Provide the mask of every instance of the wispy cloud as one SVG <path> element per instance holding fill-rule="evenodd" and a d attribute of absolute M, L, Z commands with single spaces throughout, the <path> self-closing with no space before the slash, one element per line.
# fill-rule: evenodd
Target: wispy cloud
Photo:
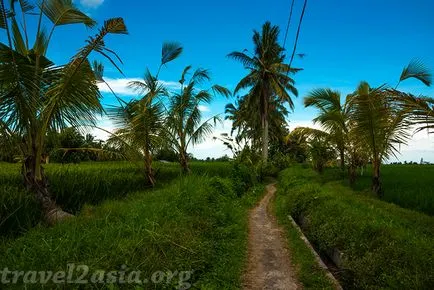
<path fill-rule="evenodd" d="M 85 7 L 88 8 L 96 9 L 97 8 L 101 5 L 103 4 L 104 0 L 80 0 L 80 4 Z"/>
<path fill-rule="evenodd" d="M 119 78 L 115 79 L 111 78 L 105 78 L 106 83 L 99 83 L 98 85 L 100 92 L 105 93 L 111 93 L 110 87 L 117 95 L 127 96 L 131 96 L 138 95 L 136 91 L 128 86 L 129 83 L 133 81 L 141 81 L 141 78 Z M 162 84 L 166 86 L 170 90 L 177 89 L 181 88 L 179 82 L 169 81 L 161 81 Z"/>
<path fill-rule="evenodd" d="M 205 112 L 209 112 L 211 111 L 210 108 L 204 105 L 199 105 L 198 108 L 200 111 Z"/>

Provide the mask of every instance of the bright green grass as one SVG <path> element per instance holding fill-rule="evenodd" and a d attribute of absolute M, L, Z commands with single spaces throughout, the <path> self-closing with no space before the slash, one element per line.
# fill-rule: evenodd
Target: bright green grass
<path fill-rule="evenodd" d="M 334 289 L 332 282 L 326 275 L 325 271 L 321 268 L 319 266 L 313 254 L 300 237 L 298 230 L 293 226 L 288 217 L 287 207 L 284 193 L 280 195 L 281 191 L 278 187 L 274 208 L 279 224 L 283 226 L 285 230 L 285 235 L 287 239 L 287 244 L 291 254 L 291 260 L 297 272 L 297 277 L 305 289 Z"/>
<path fill-rule="evenodd" d="M 177 275 L 169 284 L 161 283 L 156 285 L 151 283 L 141 285 L 146 289 L 178 287 L 180 282 L 190 283 L 201 289 L 235 289 L 240 287 L 240 279 L 245 260 L 247 239 L 247 210 L 256 202 L 263 191 L 262 185 L 256 187 L 240 197 L 229 189 L 221 191 L 226 187 L 232 185 L 228 179 L 193 174 L 187 177 L 179 177 L 163 186 L 130 194 L 123 200 L 106 201 L 97 206 L 85 206 L 77 217 L 72 220 L 50 228 L 38 226 L 30 230 L 23 236 L 0 245 L 0 268 L 27 270 L 65 270 L 68 263 L 85 264 L 92 270 L 120 270 L 123 265 L 127 265 L 129 271 L 142 271 L 142 277 L 150 278 L 155 271 L 194 271 L 190 279 L 182 282 Z M 134 287 L 135 285 L 122 285 L 121 289 Z M 41 285 L 27 285 L 39 289 Z M 65 285 L 70 289 L 77 285 Z M 104 285 L 93 285 L 100 288 Z M 230 170 L 227 163 L 226 170 Z M 15 287 L 21 288 L 22 284 Z"/>
<path fill-rule="evenodd" d="M 396 204 L 402 207 L 412 209 L 432 215 L 434 215 L 434 165 L 383 165 L 381 168 L 381 176 L 384 192 L 383 200 Z M 353 189 L 358 192 L 365 195 L 373 196 L 370 191 L 371 185 L 371 175 L 372 169 L 369 165 L 362 176 L 358 176 L 356 183 Z M 325 170 L 324 174 L 321 176 L 318 175 L 318 179 L 322 181 L 341 180 L 344 185 L 349 186 L 347 178 L 344 178 L 339 168 L 330 168 Z"/>
<path fill-rule="evenodd" d="M 119 162 L 88 162 L 77 164 L 49 164 L 45 166 L 50 185 L 50 190 L 57 202 L 64 210 L 76 214 L 86 204 L 96 205 L 105 200 L 124 198 L 128 193 L 146 188 L 141 163 Z M 19 234 L 36 225 L 40 220 L 39 206 L 31 194 L 25 192 L 20 174 L 20 164 L 0 163 L 0 235 L 14 235 Z M 194 174 L 227 177 L 232 173 L 228 162 L 215 162 L 211 163 L 199 162 L 192 162 L 191 167 Z M 180 176 L 180 168 L 178 163 L 163 163 L 155 162 L 157 182 L 157 187 L 161 187 Z"/>
<path fill-rule="evenodd" d="M 277 203 L 278 215 L 282 218 L 289 214 L 296 220 L 304 217 L 303 232 L 323 255 L 336 248 L 343 253 L 340 277 L 344 287 L 351 289 L 430 289 L 434 282 L 434 218 L 419 212 L 403 208 L 368 195 L 358 194 L 340 181 L 333 181 L 332 172 L 321 176 L 309 169 L 294 166 L 282 172 L 280 179 Z"/>

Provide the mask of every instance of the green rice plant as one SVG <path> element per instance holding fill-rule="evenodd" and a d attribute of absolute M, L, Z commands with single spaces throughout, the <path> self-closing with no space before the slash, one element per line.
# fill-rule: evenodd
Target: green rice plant
<path fill-rule="evenodd" d="M 308 238 L 322 254 L 330 256 L 333 251 L 341 253 L 340 258 L 336 260 L 341 271 L 340 279 L 343 284 L 344 288 L 371 289 L 429 289 L 434 282 L 433 269 L 434 259 L 432 255 L 434 251 L 434 218 L 418 212 L 402 208 L 390 203 L 379 200 L 375 197 L 358 194 L 340 181 L 328 181 L 323 179 L 311 170 L 298 167 L 293 167 L 282 172 L 280 179 L 280 187 L 277 200 L 280 213 L 290 215 L 302 225 L 303 230 Z"/>

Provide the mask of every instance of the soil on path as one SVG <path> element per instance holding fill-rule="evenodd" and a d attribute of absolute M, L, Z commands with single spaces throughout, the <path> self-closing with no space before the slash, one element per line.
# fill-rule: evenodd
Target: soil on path
<path fill-rule="evenodd" d="M 286 241 L 273 215 L 269 213 L 268 209 L 270 202 L 275 194 L 276 188 L 274 184 L 271 184 L 266 187 L 266 195 L 256 207 L 252 209 L 249 215 L 249 234 L 248 257 L 248 263 L 247 270 L 244 276 L 244 289 L 302 289 L 296 279 L 294 268 L 290 261 L 290 254 L 285 245 Z"/>

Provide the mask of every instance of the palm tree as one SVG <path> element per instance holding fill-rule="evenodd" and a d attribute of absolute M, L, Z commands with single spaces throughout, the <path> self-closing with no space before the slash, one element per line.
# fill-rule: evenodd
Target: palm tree
<path fill-rule="evenodd" d="M 350 114 L 354 124 L 354 129 L 356 133 L 359 146 L 368 148 L 372 162 L 373 170 L 372 191 L 381 197 L 383 193 L 380 178 L 380 165 L 391 156 L 395 156 L 399 149 L 399 145 L 406 143 L 410 136 L 408 129 L 410 125 L 407 113 L 401 109 L 399 105 L 383 87 L 375 88 L 371 88 L 367 82 L 362 82 L 351 97 L 350 104 L 351 109 Z"/>
<path fill-rule="evenodd" d="M 258 109 L 255 112 L 261 121 L 262 137 L 262 158 L 265 163 L 268 157 L 269 125 L 270 117 L 270 112 L 274 109 L 271 105 L 275 99 L 283 103 L 287 103 L 292 110 L 294 106 L 290 94 L 297 96 L 297 91 L 294 85 L 294 80 L 287 74 L 296 72 L 300 69 L 295 69 L 284 63 L 285 56 L 284 50 L 278 42 L 279 28 L 276 26 L 272 26 L 270 22 L 266 22 L 262 28 L 262 32 L 254 31 L 253 39 L 254 47 L 254 52 L 251 57 L 245 52 L 232 52 L 227 56 L 242 63 L 249 72 L 248 75 L 241 79 L 235 89 L 234 94 L 243 89 L 248 89 L 246 104 L 250 109 Z"/>
<path fill-rule="evenodd" d="M 0 0 L 0 26 L 6 33 L 7 44 L 0 42 L 0 118 L 3 124 L 2 129 L 16 133 L 22 138 L 19 147 L 24 159 L 22 166 L 22 173 L 27 189 L 34 193 L 41 204 L 47 221 L 53 223 L 70 215 L 61 210 L 52 198 L 48 188 L 47 178 L 41 165 L 46 135 L 49 130 L 56 130 L 69 126 L 76 127 L 95 123 L 95 113 L 101 113 L 103 109 L 100 102 L 101 96 L 97 84 L 99 73 L 95 73 L 88 58 L 93 51 L 99 53 L 108 59 L 114 66 L 118 67 L 114 60 L 118 58 L 116 54 L 105 46 L 105 39 L 108 34 L 126 34 L 127 32 L 123 19 L 117 18 L 107 20 L 95 36 L 89 38 L 86 45 L 79 50 L 66 64 L 57 66 L 46 57 L 48 49 L 56 28 L 62 25 L 77 24 L 83 24 L 88 27 L 94 27 L 95 21 L 75 7 L 71 0 L 43 0 L 38 4 L 36 33 L 33 46 L 29 46 L 28 28 L 26 22 L 26 17 L 35 14 L 35 7 L 27 1 L 11 1 L 10 6 L 6 7 L 4 1 Z M 41 27 L 45 17 L 53 24 L 48 33 Z M 19 24 L 15 11 L 16 6 L 21 10 L 22 20 Z"/>
<path fill-rule="evenodd" d="M 155 173 L 152 166 L 152 152 L 162 143 L 163 137 L 162 133 L 164 125 L 164 108 L 160 101 L 154 102 L 150 102 L 145 98 L 138 100 L 134 100 L 114 109 L 110 114 L 115 121 L 116 125 L 120 126 L 112 138 L 112 144 L 117 143 L 119 148 L 127 144 L 129 154 L 138 152 L 140 156 L 143 156 L 144 164 L 144 171 L 146 180 L 149 185 L 155 186 Z"/>
<path fill-rule="evenodd" d="M 220 94 L 226 97 L 230 97 L 230 92 L 225 88 L 219 85 L 212 85 L 209 90 L 198 89 L 198 86 L 202 85 L 204 81 L 210 81 L 210 76 L 209 71 L 201 68 L 195 70 L 187 83 L 186 77 L 192 66 L 187 66 L 184 70 L 179 82 L 181 86 L 179 93 L 175 93 L 170 97 L 167 124 L 169 131 L 170 140 L 172 145 L 179 155 L 181 168 L 185 174 L 190 172 L 188 161 L 187 149 L 189 145 L 193 146 L 201 142 L 212 132 L 213 126 L 216 122 L 220 120 L 219 116 L 215 115 L 203 122 L 201 121 L 202 117 L 202 113 L 200 109 L 201 105 L 210 103 L 213 97 L 212 93 L 216 94 Z"/>
<path fill-rule="evenodd" d="M 158 79 L 159 74 L 162 66 L 177 58 L 182 53 L 183 47 L 176 43 L 163 43 L 161 62 L 156 76 L 152 75 L 148 68 L 146 71 L 143 80 L 130 82 L 128 85 L 141 95 L 140 100 L 133 100 L 127 103 L 120 99 L 120 107 L 115 107 L 110 110 L 110 115 L 119 128 L 111 139 L 112 144 L 116 144 L 120 147 L 127 146 L 134 155 L 139 150 L 139 155 L 143 155 L 144 160 L 145 176 L 148 184 L 155 186 L 155 173 L 152 166 L 152 153 L 156 151 L 163 142 L 164 138 L 165 110 L 162 98 L 167 97 L 168 93 L 166 88 Z"/>
<path fill-rule="evenodd" d="M 348 142 L 346 136 L 348 133 L 348 114 L 346 104 L 342 105 L 341 102 L 341 96 L 339 92 L 328 89 L 316 89 L 311 92 L 305 97 L 304 102 L 305 107 L 315 107 L 320 111 L 317 117 L 313 119 L 314 123 L 320 123 L 323 129 L 330 135 L 329 139 L 335 144 L 339 152 L 341 169 L 345 171 L 345 147 Z"/>
<path fill-rule="evenodd" d="M 414 78 L 429 86 L 431 85 L 432 77 L 428 69 L 418 60 L 413 60 L 403 69 L 398 83 L 394 90 L 383 86 L 376 88 L 371 88 L 368 83 L 362 82 L 357 89 L 356 92 L 349 96 L 350 117 L 354 125 L 354 131 L 360 147 L 366 148 L 369 153 L 373 166 L 372 191 L 382 198 L 383 193 L 380 176 L 380 169 L 382 162 L 399 151 L 399 145 L 405 144 L 410 137 L 409 129 L 415 122 L 419 123 L 421 119 L 417 119 L 422 116 L 429 119 L 429 110 L 425 111 L 429 107 L 429 100 L 427 101 L 424 112 L 421 113 L 420 106 L 421 102 L 416 106 L 413 98 L 408 94 L 396 89 L 402 81 L 410 78 Z"/>

